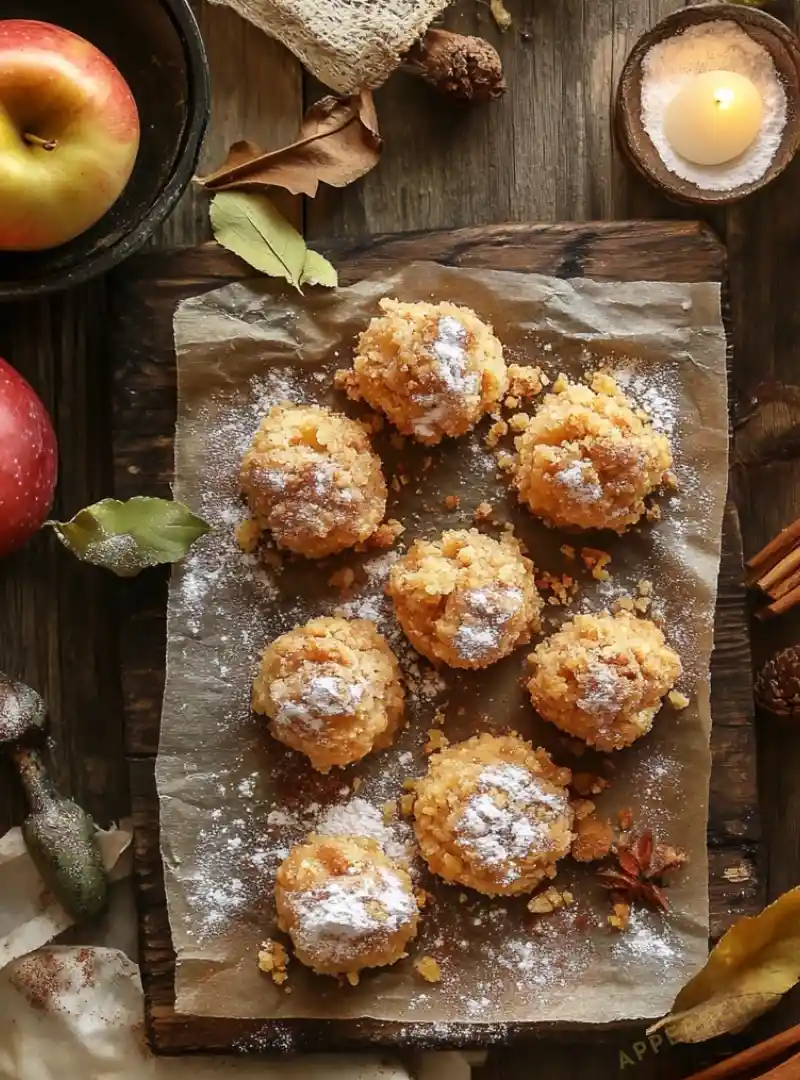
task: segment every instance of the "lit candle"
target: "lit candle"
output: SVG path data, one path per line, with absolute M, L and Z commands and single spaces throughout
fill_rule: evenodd
M 700 75 L 690 81 L 669 104 L 664 116 L 664 133 L 675 152 L 690 162 L 701 165 L 719 165 L 738 157 L 752 144 L 762 124 L 763 104 L 759 92 L 750 80 L 734 72 L 712 71 Z

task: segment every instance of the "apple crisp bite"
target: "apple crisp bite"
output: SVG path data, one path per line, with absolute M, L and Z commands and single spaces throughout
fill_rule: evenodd
M 534 673 L 527 685 L 533 705 L 541 716 L 568 734 L 583 740 L 600 751 L 611 751 L 627 747 L 650 730 L 664 699 L 682 673 L 681 659 L 667 644 L 661 630 L 651 621 L 620 610 L 615 616 L 608 613 L 578 615 L 549 638 L 539 644 L 529 658 Z
M 573 383 L 561 375 L 521 435 L 515 440 L 517 451 L 514 478 L 521 501 L 551 526 L 587 529 L 609 529 L 621 534 L 646 514 L 645 498 L 668 480 L 673 458 L 667 437 L 655 431 L 646 416 L 635 408 L 608 374 L 596 374 L 590 387 Z
M 414 648 L 428 659 L 458 668 L 483 668 L 499 660 L 530 639 L 531 633 L 539 629 L 539 618 L 543 603 L 534 583 L 532 562 L 522 554 L 517 539 L 506 533 L 500 541 L 472 529 L 447 531 L 436 541 L 417 540 L 406 554 L 391 569 L 387 591 L 393 601 L 399 623 Z
M 408 943 L 416 936 L 419 914 L 410 876 L 404 868 L 384 854 L 376 840 L 353 836 L 311 836 L 305 843 L 294 847 L 277 871 L 275 895 L 279 928 L 291 936 L 296 958 L 319 974 L 345 975 L 351 983 L 357 983 L 359 970 L 390 965 L 403 958 Z
M 568 854 L 573 840 L 573 814 L 569 800 L 570 770 L 557 767 L 544 749 L 536 749 L 516 735 L 496 736 L 484 733 L 431 755 L 426 775 L 415 783 L 413 810 L 415 832 L 421 853 L 431 871 L 450 883 L 459 883 L 484 894 L 509 896 L 533 891 L 544 879 L 555 877 L 557 861 Z
M 438 444 L 445 436 L 457 437 L 471 430 L 485 414 L 497 406 L 507 389 L 507 371 L 502 348 L 491 327 L 468 308 L 449 303 L 406 303 L 386 298 L 380 301 L 382 315 L 373 319 L 359 339 L 352 370 L 337 372 L 337 383 L 355 400 L 361 399 L 385 414 L 400 432 L 428 445 Z
M 375 454 L 362 424 L 318 405 L 276 405 L 266 414 L 241 464 L 240 482 L 255 522 L 262 531 L 270 531 L 279 546 L 311 558 L 320 558 L 343 550 L 369 538 L 379 527 L 385 512 L 387 491 L 379 457 Z
M 313 768 L 322 773 L 359 761 L 371 751 L 389 746 L 404 716 L 404 693 L 399 665 L 389 646 L 370 621 L 321 616 L 280 636 L 265 649 L 253 686 L 252 705 L 254 712 L 267 715 L 271 732 L 277 740 L 307 756 Z

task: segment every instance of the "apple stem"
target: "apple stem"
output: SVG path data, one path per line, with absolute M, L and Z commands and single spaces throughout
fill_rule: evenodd
M 30 145 L 37 146 L 44 150 L 49 152 L 55 150 L 58 144 L 56 140 L 46 140 L 36 135 L 28 133 L 23 134 L 24 141 Z

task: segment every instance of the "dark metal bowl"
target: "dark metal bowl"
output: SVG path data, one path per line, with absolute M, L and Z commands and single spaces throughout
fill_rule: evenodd
M 105 272 L 138 250 L 174 207 L 193 176 L 211 108 L 207 59 L 199 30 L 188 0 L 53 0 L 0 0 L 0 19 L 17 18 L 36 19 L 60 25 L 88 39 L 110 58 L 130 85 L 140 113 L 141 145 L 132 176 L 120 199 L 95 226 L 67 244 L 46 251 L 20 254 L 0 253 L 0 299 L 19 299 L 70 287 Z

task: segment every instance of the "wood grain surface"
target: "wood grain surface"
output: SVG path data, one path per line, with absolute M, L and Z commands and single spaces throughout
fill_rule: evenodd
M 444 21 L 453 30 L 482 33 L 499 48 L 510 88 L 503 102 L 475 111 L 453 109 L 416 82 L 397 75 L 376 95 L 386 146 L 380 167 L 349 190 L 323 192 L 303 210 L 307 234 L 364 242 L 372 234 L 537 219 L 546 221 L 697 216 L 666 201 L 625 165 L 611 134 L 610 108 L 621 66 L 638 36 L 684 0 L 505 0 L 516 24 L 505 36 L 496 31 L 484 0 L 456 0 Z M 123 585 L 73 561 L 44 534 L 23 552 L 0 563 L 0 667 L 33 683 L 48 696 L 53 711 L 53 756 L 61 785 L 85 800 L 103 822 L 117 817 L 127 808 L 120 679 L 116 661 L 118 637 L 132 632 L 128 611 L 163 601 L 158 573 Z M 739 206 L 705 215 L 727 244 L 735 350 L 731 386 L 734 409 L 734 493 L 740 513 L 745 550 L 749 556 L 800 513 L 800 310 L 793 285 L 800 275 L 800 160 L 774 184 Z M 60 298 L 0 309 L 0 352 L 28 376 L 53 412 L 61 445 L 61 480 L 56 511 L 62 517 L 111 491 L 110 383 L 104 287 L 101 283 Z M 248 135 L 270 148 L 296 132 L 304 103 L 320 94 L 288 54 L 220 6 L 193 0 L 210 50 L 214 115 L 204 165 L 217 165 L 228 141 Z M 627 1034 L 590 1049 L 590 1068 L 579 1044 L 538 1043 L 532 1050 L 493 1052 L 485 1076 L 526 1080 L 534 1069 L 551 1080 L 614 1080 L 622 1069 L 642 1080 L 683 1077 L 693 1068 L 800 1018 L 800 997 L 796 993 L 742 1036 L 693 1050 L 650 1045 Z M 758 742 L 764 864 L 770 897 L 800 881 L 800 731 L 794 738 L 762 716 Z M 157 246 L 192 245 L 210 238 L 204 197 L 193 189 L 153 243 Z M 780 644 L 800 641 L 800 611 L 753 630 L 756 663 Z M 21 802 L 9 772 L 0 761 L 0 829 L 21 818 Z M 798 29 L 797 0 L 769 0 L 768 9 Z M 137 673 L 127 673 L 126 691 L 133 693 Z M 145 490 L 132 473 L 128 491 Z
M 172 1011 L 174 968 L 160 863 L 157 801 L 152 780 L 152 760 L 157 749 L 164 662 L 164 579 L 154 595 L 143 593 L 127 611 L 120 659 L 126 708 L 129 752 L 137 756 L 132 781 L 136 819 L 136 874 L 140 895 L 143 973 L 151 1035 L 161 1050 L 222 1049 L 257 1037 L 262 1047 L 291 1039 L 295 1046 L 339 1045 L 347 1041 L 405 1045 L 409 1031 L 401 1025 L 303 1022 L 268 1024 L 179 1016 Z M 428 258 L 454 265 L 531 271 L 604 280 L 725 280 L 725 250 L 707 228 L 697 224 L 652 222 L 541 226 L 508 225 L 369 239 L 368 244 L 322 246 L 338 265 L 343 284 L 402 262 Z M 183 298 L 248 274 L 246 266 L 213 245 L 179 253 L 143 255 L 114 276 L 110 289 L 114 385 L 113 438 L 117 496 L 126 497 L 141 487 L 167 492 L 173 466 L 172 439 L 175 405 L 175 370 L 171 327 L 174 305 Z M 757 865 L 758 818 L 749 646 L 738 516 L 732 502 L 726 512 L 712 674 L 713 755 L 709 831 L 712 932 L 716 937 L 736 918 L 762 907 L 764 892 Z M 463 1034 L 428 1032 L 431 1044 L 453 1045 L 497 1037 L 491 1029 L 464 1029 Z

